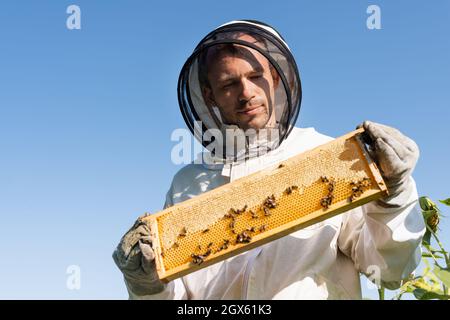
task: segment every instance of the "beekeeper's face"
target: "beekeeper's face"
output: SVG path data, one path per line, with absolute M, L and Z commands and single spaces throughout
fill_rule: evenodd
M 208 85 L 203 87 L 203 94 L 208 106 L 217 106 L 224 121 L 228 124 L 234 124 L 245 130 L 250 128 L 257 129 L 268 128 L 275 125 L 275 115 L 273 111 L 274 93 L 279 81 L 278 75 L 264 56 L 252 48 L 234 44 L 227 44 L 216 48 L 211 48 L 207 55 L 206 65 Z

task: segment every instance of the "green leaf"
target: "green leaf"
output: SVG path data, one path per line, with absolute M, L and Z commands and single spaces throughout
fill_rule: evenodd
M 420 288 L 418 288 L 414 290 L 413 293 L 416 298 L 416 299 L 423 300 L 439 299 L 440 300 L 448 300 L 450 297 L 450 296 L 433 292 L 428 291 Z
M 450 198 L 448 198 L 444 200 L 440 200 L 438 201 L 448 206 L 450 206 Z
M 427 228 L 426 231 L 423 237 L 422 241 L 422 245 L 425 246 L 425 247 L 430 246 L 431 237 L 431 233 Z
M 436 210 L 437 208 L 436 204 L 429 198 L 425 196 L 423 196 L 419 198 L 419 202 L 420 206 L 423 211 Z
M 450 271 L 446 269 L 443 269 L 438 266 L 435 266 L 433 273 L 448 287 L 450 287 Z

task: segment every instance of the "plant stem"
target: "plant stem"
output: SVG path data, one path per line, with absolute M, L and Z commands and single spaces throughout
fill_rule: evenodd
M 446 265 L 447 270 L 450 266 L 450 261 L 449 257 L 446 253 L 446 251 L 443 246 L 439 239 L 433 230 L 427 225 L 427 229 L 430 231 L 440 248 L 445 259 Z
M 427 250 L 433 259 L 435 264 L 441 268 L 440 264 L 438 263 L 437 259 L 434 255 L 431 249 L 430 249 L 426 246 L 424 246 Z
M 449 257 L 446 253 L 445 248 L 444 250 L 443 246 L 438 237 L 432 229 L 427 225 L 427 228 L 430 232 L 434 238 L 440 248 L 445 260 L 446 265 L 446 269 L 449 269 L 450 264 Z M 442 284 L 443 293 L 444 295 L 448 295 L 448 289 L 445 284 Z M 432 252 L 427 248 L 427 250 L 428 250 L 435 261 L 436 264 L 442 269 L 442 268 L 437 262 Z
M 379 300 L 384 300 L 385 298 L 385 289 L 384 287 L 380 287 L 378 290 L 379 298 Z

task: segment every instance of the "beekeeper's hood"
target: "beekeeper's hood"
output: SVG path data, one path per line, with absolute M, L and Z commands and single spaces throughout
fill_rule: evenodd
M 241 20 L 230 22 L 219 27 L 207 35 L 197 46 L 182 68 L 178 83 L 178 98 L 181 111 L 187 125 L 194 135 L 216 160 L 227 161 L 236 161 L 248 158 L 277 148 L 290 133 L 296 121 L 299 112 L 301 101 L 301 85 L 297 67 L 294 59 L 287 44 L 279 33 L 267 24 L 251 20 Z M 277 84 L 274 88 L 273 95 L 270 99 L 268 110 L 272 121 L 267 126 L 266 130 L 245 130 L 234 123 L 227 123 L 218 107 L 206 102 L 204 94 L 205 78 L 204 72 L 206 61 L 205 57 L 213 47 L 216 50 L 229 45 L 242 49 L 253 55 L 262 55 L 270 63 L 271 71 L 277 77 Z

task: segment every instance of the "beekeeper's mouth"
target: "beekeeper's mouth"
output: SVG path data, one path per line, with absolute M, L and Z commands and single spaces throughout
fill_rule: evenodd
M 250 116 L 259 114 L 264 112 L 266 109 L 264 105 L 260 105 L 258 106 L 250 107 L 243 109 L 245 110 L 238 111 L 238 113 L 243 115 Z

